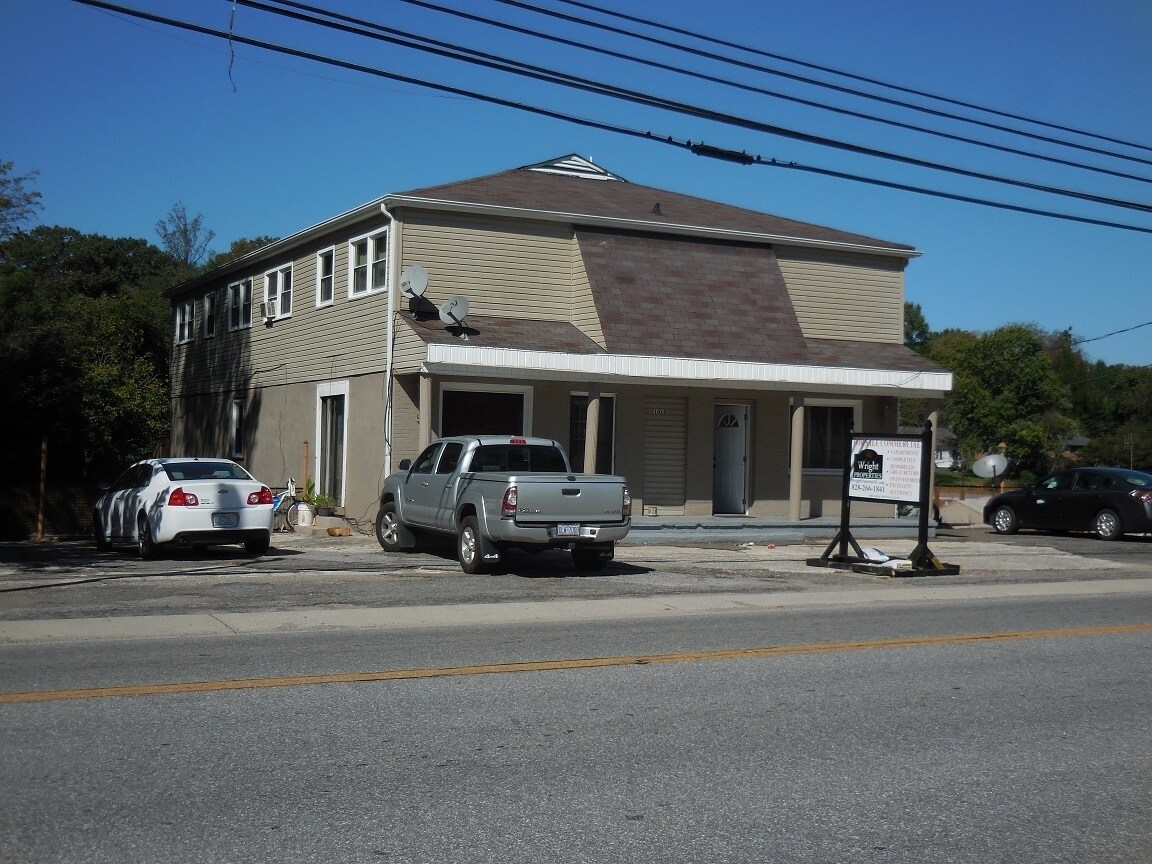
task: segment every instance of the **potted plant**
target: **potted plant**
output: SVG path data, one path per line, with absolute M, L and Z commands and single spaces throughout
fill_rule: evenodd
M 308 506 L 313 513 L 318 516 L 329 516 L 334 515 L 335 507 L 337 502 L 330 496 L 325 493 L 317 492 L 313 481 L 309 480 L 303 493 L 300 497 L 302 504 Z

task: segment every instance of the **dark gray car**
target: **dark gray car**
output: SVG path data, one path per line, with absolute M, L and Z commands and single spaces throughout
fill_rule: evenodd
M 1031 486 L 998 494 L 989 500 L 983 511 L 983 521 L 1002 534 L 1012 534 L 1022 527 L 1058 532 L 1089 531 L 1106 540 L 1115 539 L 1126 533 L 1152 533 L 1152 474 L 1131 469 L 1093 467 L 1063 470 L 1044 477 Z

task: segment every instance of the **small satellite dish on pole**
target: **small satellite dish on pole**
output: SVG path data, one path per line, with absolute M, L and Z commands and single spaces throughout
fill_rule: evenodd
M 428 275 L 426 269 L 420 265 L 412 265 L 404 270 L 401 275 L 400 284 L 401 291 L 404 296 L 410 298 L 418 297 L 423 295 L 428 285 Z
M 1003 474 L 1006 470 L 1008 466 L 1008 460 L 1003 454 L 991 454 L 975 461 L 972 466 L 972 471 L 976 476 L 989 479 L 993 479 Z
M 459 329 L 457 335 L 464 340 L 468 339 L 463 322 L 469 311 L 469 303 L 465 297 L 459 296 L 446 301 L 439 308 L 439 317 L 445 324 Z

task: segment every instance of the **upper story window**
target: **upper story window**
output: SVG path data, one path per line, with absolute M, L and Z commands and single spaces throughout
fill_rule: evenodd
M 282 318 L 292 315 L 292 265 L 287 265 L 265 274 L 265 306 L 264 315 L 268 318 Z
M 203 336 L 205 339 L 214 338 L 216 331 L 216 309 L 217 291 L 209 291 L 202 299 L 202 316 Z
M 353 240 L 349 245 L 349 297 L 355 297 L 384 290 L 387 285 L 387 243 L 388 235 L 386 230 L 378 233 Z
M 177 344 L 190 342 L 194 335 L 194 320 L 195 302 L 191 298 L 178 303 L 175 310 L 175 340 Z
M 235 330 L 250 327 L 252 322 L 252 279 L 248 279 L 228 286 L 227 293 L 228 317 L 228 326 L 230 330 Z
M 316 292 L 317 306 L 325 306 L 333 303 L 334 295 L 334 269 L 335 249 L 329 249 L 318 253 L 316 262 L 317 280 Z

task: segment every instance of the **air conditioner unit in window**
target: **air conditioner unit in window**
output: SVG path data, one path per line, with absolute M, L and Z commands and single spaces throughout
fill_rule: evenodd
M 273 319 L 277 317 L 277 299 L 270 299 L 265 302 L 261 303 L 261 317 L 268 319 Z

